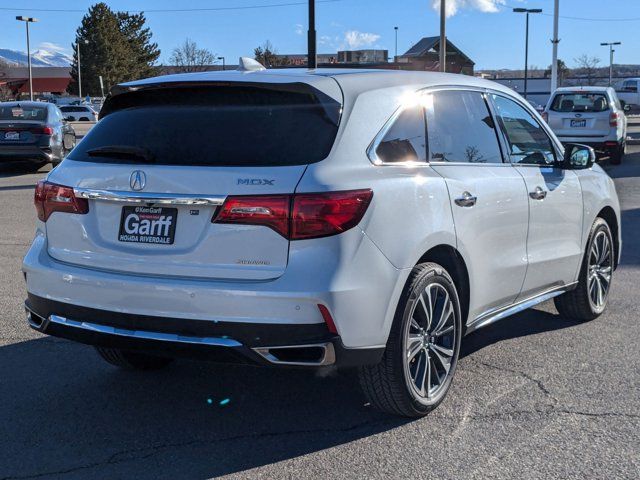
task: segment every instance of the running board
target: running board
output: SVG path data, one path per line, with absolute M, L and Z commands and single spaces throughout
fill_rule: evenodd
M 503 319 L 507 317 L 528 309 L 534 306 L 544 302 L 571 290 L 575 287 L 576 283 L 572 283 L 551 289 L 532 297 L 523 300 L 513 305 L 485 313 L 475 319 L 472 323 L 468 324 L 465 334 L 468 334 L 474 331 Z

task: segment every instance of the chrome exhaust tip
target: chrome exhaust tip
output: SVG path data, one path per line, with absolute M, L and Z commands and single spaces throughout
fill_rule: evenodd
M 40 331 L 44 323 L 44 319 L 43 318 L 38 316 L 25 307 L 26 319 L 30 326 L 35 329 Z
M 328 341 L 327 343 L 303 345 L 264 347 L 253 348 L 253 350 L 270 363 L 275 365 L 292 366 L 323 366 L 332 365 L 336 362 L 334 344 Z

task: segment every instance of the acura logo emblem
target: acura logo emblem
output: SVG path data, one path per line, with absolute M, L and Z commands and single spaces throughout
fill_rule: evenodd
M 140 170 L 136 170 L 131 173 L 130 179 L 130 185 L 131 189 L 135 191 L 139 191 L 144 189 L 146 185 L 146 174 Z

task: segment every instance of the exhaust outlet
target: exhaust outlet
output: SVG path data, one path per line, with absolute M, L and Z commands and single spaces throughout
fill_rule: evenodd
M 31 327 L 39 331 L 42 329 L 44 322 L 44 318 L 40 317 L 32 312 L 27 308 L 25 308 L 26 316 L 27 321 Z
M 335 364 L 335 350 L 333 344 L 329 342 L 328 343 L 305 345 L 262 347 L 252 349 L 270 363 L 276 365 L 301 366 L 323 366 Z

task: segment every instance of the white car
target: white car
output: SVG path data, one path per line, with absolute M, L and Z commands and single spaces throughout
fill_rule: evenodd
M 560 141 L 564 143 L 579 143 L 591 146 L 598 152 L 609 156 L 612 164 L 621 164 L 626 150 L 627 121 L 625 111 L 620 102 L 614 89 L 610 87 L 589 86 L 587 87 L 566 87 L 558 88 L 551 96 L 545 108 L 543 116 Z
M 179 74 L 116 86 L 101 113 L 101 119 L 58 168 L 36 187 L 35 204 L 38 216 L 35 238 L 22 264 L 28 293 L 26 304 L 29 325 L 40 332 L 94 345 L 105 361 L 126 368 L 158 369 L 180 355 L 262 365 L 359 367 L 364 392 L 373 405 L 385 411 L 411 417 L 426 414 L 444 399 L 453 378 L 463 335 L 553 297 L 562 316 L 588 321 L 603 313 L 620 252 L 620 211 L 613 181 L 597 164 L 589 146 L 563 146 L 530 105 L 508 87 L 468 76 L 422 72 L 298 69 Z
M 91 121 L 96 122 L 98 119 L 98 113 L 91 107 L 87 105 L 68 105 L 64 106 L 59 107 L 66 121 Z
M 640 78 L 627 78 L 617 84 L 616 92 L 621 102 L 627 105 L 640 106 Z

